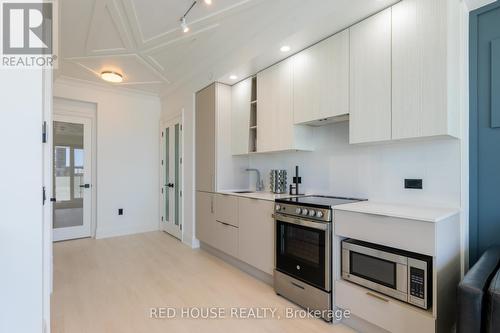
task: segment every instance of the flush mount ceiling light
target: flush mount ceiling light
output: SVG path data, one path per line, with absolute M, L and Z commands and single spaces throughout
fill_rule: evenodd
M 280 51 L 283 52 L 289 52 L 291 49 L 292 48 L 288 45 L 283 45 L 282 47 L 281 45 Z
M 120 83 L 123 81 L 123 77 L 122 74 L 112 71 L 104 71 L 102 72 L 101 73 L 101 78 L 106 81 L 108 82 L 115 83 Z
M 210 5 L 212 4 L 212 0 L 204 0 L 205 4 Z
M 232 80 L 236 80 L 238 77 L 235 75 L 231 75 L 228 77 Z

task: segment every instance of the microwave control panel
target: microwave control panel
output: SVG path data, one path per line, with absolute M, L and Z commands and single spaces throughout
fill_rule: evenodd
M 423 299 L 424 299 L 425 295 L 425 273 L 423 269 L 416 268 L 414 267 L 410 267 L 410 292 L 411 296 L 417 297 Z

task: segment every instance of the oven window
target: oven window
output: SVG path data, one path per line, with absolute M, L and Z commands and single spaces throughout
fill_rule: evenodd
M 319 252 L 321 249 L 319 248 L 320 244 L 320 233 L 306 229 L 298 228 L 289 228 L 284 246 L 283 252 L 292 257 L 298 260 L 306 262 L 310 265 L 317 268 L 320 264 L 320 256 Z
M 363 254 L 352 251 L 350 251 L 350 274 L 352 274 L 396 290 L 396 263 L 392 262 L 386 260 Z
M 330 286 L 325 284 L 326 282 L 325 274 L 327 269 L 325 262 L 326 245 L 325 244 L 326 231 L 280 221 L 276 222 L 276 269 L 284 273 L 325 290 L 329 290 Z

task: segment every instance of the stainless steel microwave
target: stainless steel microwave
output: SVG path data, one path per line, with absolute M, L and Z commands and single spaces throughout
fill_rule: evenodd
M 342 279 L 349 281 L 410 304 L 426 309 L 430 308 L 432 304 L 432 257 L 352 239 L 342 240 Z

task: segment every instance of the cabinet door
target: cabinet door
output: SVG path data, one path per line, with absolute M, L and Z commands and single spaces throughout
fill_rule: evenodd
M 349 31 L 345 30 L 293 56 L 293 96 L 294 120 L 295 124 L 305 123 L 347 114 L 349 113 Z
M 220 194 L 215 194 L 215 217 L 216 221 L 229 224 L 233 226 L 238 227 L 238 199 L 236 196 Z
M 251 99 L 252 77 L 236 84 L 232 88 L 231 119 L 231 149 L 233 155 L 237 155 L 248 154 L 249 150 L 249 136 Z
M 274 203 L 269 201 L 242 198 L 238 198 L 239 210 L 239 247 L 238 249 L 239 259 L 269 274 L 273 275 L 274 263 L 274 219 L 272 218 Z
M 214 226 L 215 224 L 215 218 L 214 211 L 215 213 L 214 202 L 214 195 L 210 193 L 196 191 L 196 237 L 201 241 L 213 246 L 216 239 L 215 236 Z
M 350 143 L 359 143 L 383 141 L 391 139 L 391 7 L 357 24 L 350 28 Z
M 216 120 L 215 83 L 196 93 L 196 111 L 195 115 L 196 129 L 196 190 L 210 192 L 215 191 L 215 124 Z
M 257 141 L 258 152 L 276 151 L 294 149 L 295 145 L 294 138 L 292 91 L 292 64 L 291 59 L 287 59 L 261 72 L 257 76 L 257 97 L 258 101 L 257 114 L 257 124 L 258 128 L 257 133 L 258 136 Z
M 392 79 L 392 139 L 412 138 L 425 136 L 446 134 L 448 125 L 447 116 L 447 58 L 446 45 L 447 41 L 446 26 L 446 1 L 424 0 L 405 0 L 393 6 L 392 25 L 392 60 L 393 64 Z

